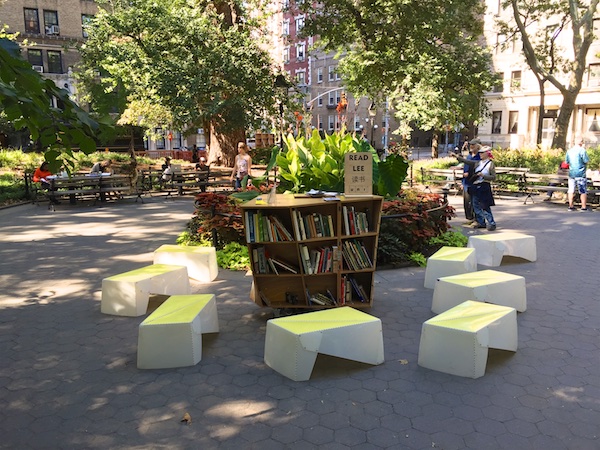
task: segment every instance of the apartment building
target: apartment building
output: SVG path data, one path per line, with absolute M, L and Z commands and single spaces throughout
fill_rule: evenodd
M 506 148 L 535 147 L 540 109 L 540 91 L 538 81 L 528 66 L 522 53 L 522 44 L 519 38 L 508 42 L 506 37 L 498 33 L 496 24 L 498 19 L 508 17 L 513 13 L 510 9 L 504 10 L 498 0 L 486 0 L 487 12 L 485 16 L 484 32 L 486 44 L 493 50 L 493 69 L 500 74 L 503 80 L 502 86 L 485 96 L 490 103 L 490 117 L 479 126 L 477 135 L 485 142 Z M 598 123 L 600 116 L 600 10 L 598 19 L 594 21 L 594 27 L 597 38 L 588 52 L 587 67 L 583 82 L 569 126 L 568 144 L 572 144 L 576 136 L 582 136 L 588 145 L 596 145 L 600 143 L 600 127 Z M 554 134 L 556 120 L 563 98 L 555 87 L 546 81 L 545 86 L 542 140 L 542 147 L 546 148 L 551 145 Z M 572 56 L 571 32 L 567 28 L 558 36 L 557 45 L 565 49 L 567 58 Z M 555 23 L 548 23 L 544 26 L 553 27 Z M 502 43 L 508 44 L 502 49 Z
M 72 67 L 80 60 L 79 53 L 76 48 L 86 37 L 85 24 L 97 11 L 97 7 L 93 0 L 10 0 L 0 6 L 0 22 L 8 25 L 10 33 L 19 32 L 18 41 L 22 42 L 26 40 L 33 44 L 22 49 L 22 56 L 31 63 L 34 69 L 55 82 L 57 86 L 69 90 L 72 95 L 76 95 L 76 88 L 72 74 Z

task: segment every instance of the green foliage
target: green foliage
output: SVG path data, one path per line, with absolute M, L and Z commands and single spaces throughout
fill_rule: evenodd
M 216 233 L 218 247 L 231 242 L 245 243 L 245 237 L 241 214 L 239 207 L 239 201 L 233 197 L 224 194 L 208 193 L 209 192 L 196 195 L 196 211 L 187 226 L 187 230 L 190 234 L 186 238 L 190 242 L 197 243 L 207 241 L 212 242 L 213 237 L 213 233 Z
M 102 130 L 107 131 L 106 122 L 99 122 L 93 119 L 75 103 L 70 98 L 66 90 L 58 88 L 52 80 L 42 78 L 32 67 L 30 63 L 0 46 L 0 100 L 5 118 L 17 130 L 28 129 L 33 141 L 38 141 L 45 151 L 45 159 L 49 162 L 51 171 L 58 171 L 61 166 L 72 168 L 72 149 L 77 146 L 83 153 L 92 153 L 96 148 L 95 140 Z M 63 109 L 58 109 L 51 106 L 53 97 L 63 104 Z M 7 36 L 0 31 L 0 39 Z
M 379 264 L 396 264 L 410 260 L 411 253 L 422 253 L 429 245 L 429 239 L 444 234 L 449 228 L 448 219 L 455 215 L 453 207 L 442 205 L 442 199 L 439 195 L 407 190 L 398 199 L 384 202 L 382 210 L 382 219 L 380 231 L 377 260 Z M 395 216 L 386 218 L 384 216 Z
M 236 242 L 230 242 L 223 247 L 223 249 L 217 251 L 217 262 L 220 268 L 234 270 L 248 270 L 250 267 L 250 260 L 247 247 Z
M 427 264 L 427 260 L 425 256 L 422 253 L 418 252 L 413 252 L 408 255 L 409 262 L 410 261 L 417 265 L 421 267 L 425 267 Z
M 391 155 L 384 161 L 380 161 L 375 150 L 365 141 L 343 130 L 321 138 L 318 131 L 314 130 L 309 139 L 302 136 L 295 138 L 291 135 L 284 137 L 287 150 L 276 155 L 276 159 L 282 181 L 282 186 L 292 192 L 304 192 L 312 189 L 337 192 L 344 192 L 344 171 L 345 155 L 349 153 L 368 152 L 373 155 L 373 192 L 380 195 L 392 197 L 398 193 L 406 176 L 408 164 L 401 156 Z
M 483 4 L 477 0 L 465 0 L 458 2 L 448 2 L 443 0 L 382 2 L 348 2 L 344 0 L 324 0 L 320 2 L 302 2 L 300 7 L 308 12 L 304 30 L 307 35 L 320 35 L 320 43 L 329 51 L 335 51 L 343 55 L 338 69 L 343 77 L 345 86 L 356 96 L 366 95 L 382 103 L 386 101 L 397 113 L 401 134 L 408 135 L 412 121 L 422 130 L 439 129 L 448 122 L 452 126 L 481 119 L 488 105 L 480 99 L 499 81 L 491 70 L 491 58 L 488 50 L 481 46 L 479 40 L 482 30 Z
M 26 200 L 26 196 L 24 184 L 24 180 L 22 177 L 18 177 L 12 173 L 0 174 L 0 205 L 4 205 Z
M 176 242 L 178 245 L 189 246 L 212 247 L 212 241 L 200 238 L 195 238 L 189 230 L 185 230 L 177 237 Z
M 468 238 L 463 234 L 459 232 L 451 231 L 446 231 L 440 235 L 432 237 L 428 241 L 429 246 L 436 246 L 440 247 L 444 246 L 457 247 L 466 247 L 468 243 Z
M 276 113 L 271 66 L 268 53 L 259 46 L 254 20 L 246 20 L 238 3 L 202 4 L 185 0 L 134 0 L 126 2 L 100 1 L 99 11 L 86 30 L 90 36 L 82 47 L 81 77 L 88 94 L 95 99 L 94 107 L 99 109 L 118 106 L 120 112 L 126 112 L 122 119 L 135 124 L 139 119 L 146 127 L 165 126 L 186 129 L 205 127 L 209 122 L 222 132 L 240 129 L 263 122 L 265 116 Z M 232 23 L 232 17 L 237 18 L 236 24 Z

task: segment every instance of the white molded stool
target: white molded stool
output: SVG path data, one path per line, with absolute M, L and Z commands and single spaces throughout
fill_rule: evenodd
M 216 256 L 216 251 L 214 247 L 187 246 L 173 245 L 163 245 L 154 251 L 154 263 L 183 265 L 187 267 L 189 277 L 198 281 L 207 283 L 213 281 L 218 275 L 218 268 Z
M 468 247 L 476 249 L 477 262 L 482 265 L 489 266 L 500 266 L 503 256 L 512 256 L 522 258 L 532 262 L 537 260 L 536 244 L 536 240 L 534 236 L 513 232 L 507 232 L 503 233 L 494 233 L 469 237 Z
M 525 279 L 520 276 L 492 270 L 485 270 L 458 275 L 439 278 L 436 283 L 433 296 L 432 311 L 437 314 L 441 313 L 467 300 L 476 300 L 515 308 L 519 312 L 525 311 L 527 307 Z
M 211 294 L 201 295 L 178 295 L 170 297 L 139 325 L 137 367 L 141 369 L 153 369 L 182 367 L 195 365 L 201 360 L 202 352 L 202 334 L 219 332 L 219 327 L 215 296 Z
M 267 365 L 283 375 L 295 381 L 304 381 L 309 379 L 318 353 L 329 355 L 375 365 L 381 364 L 384 360 L 382 327 L 380 319 L 349 307 L 340 307 L 269 320 L 267 324 L 264 361 Z
M 488 348 L 517 351 L 518 337 L 516 315 L 516 309 L 472 301 L 467 301 L 423 323 L 419 347 L 418 364 L 426 368 L 446 373 L 465 377 L 478 378 L 484 375 L 487 362 Z
M 434 289 L 437 278 L 448 276 L 455 275 L 477 271 L 477 261 L 474 248 L 465 248 L 444 246 L 427 259 L 424 287 Z
M 150 294 L 172 295 L 177 294 L 188 294 L 190 290 L 189 280 L 186 267 L 182 266 L 159 264 L 155 264 L 103 279 L 102 286 L 101 313 L 125 316 L 139 316 L 146 313 Z

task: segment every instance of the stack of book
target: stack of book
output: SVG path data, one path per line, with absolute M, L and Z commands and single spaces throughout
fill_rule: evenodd
M 292 212 L 294 233 L 297 240 L 313 239 L 323 237 L 334 237 L 336 233 L 333 222 L 333 217 L 330 215 L 325 215 L 318 213 L 310 213 L 303 215 L 299 211 L 294 209 Z
M 342 210 L 343 214 L 344 227 L 344 231 L 346 235 L 357 235 L 369 232 L 368 215 L 368 210 L 364 212 L 358 211 L 355 210 L 354 206 L 349 206 L 344 205 Z
M 326 294 L 320 293 L 310 293 L 307 288 L 306 295 L 308 300 L 311 305 L 332 306 L 336 306 L 338 303 L 332 293 L 328 289 Z
M 341 277 L 340 295 L 339 296 L 341 305 L 352 303 L 354 298 L 358 299 L 361 303 L 368 302 L 369 298 L 367 294 L 362 285 L 357 282 L 351 275 L 345 275 Z
M 343 242 L 343 246 L 342 251 L 344 259 L 348 268 L 354 271 L 372 268 L 373 264 L 363 243 L 357 240 L 352 239 Z
M 258 242 L 275 242 L 294 241 L 293 236 L 277 216 L 269 215 L 263 215 L 262 211 L 249 210 L 244 212 L 246 225 L 245 229 L 247 242 L 251 243 Z
M 285 274 L 299 274 L 299 269 L 293 265 L 286 262 L 278 258 L 271 257 L 265 247 L 258 247 L 253 250 L 253 254 L 254 272 L 260 274 L 267 274 L 272 273 L 276 275 Z

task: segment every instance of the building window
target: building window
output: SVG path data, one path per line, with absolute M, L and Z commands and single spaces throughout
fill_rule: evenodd
M 336 99 L 336 105 L 340 103 L 341 101 L 341 92 L 343 91 L 335 91 Z
M 318 101 L 318 106 L 323 106 L 323 97 L 319 97 L 317 103 Z
M 28 62 L 34 66 L 43 66 L 43 64 L 42 51 L 38 49 L 29 49 L 27 50 L 27 54 Z
M 302 43 L 298 43 L 296 46 L 296 57 L 298 61 L 303 61 L 305 57 L 305 44 L 303 41 Z
M 510 111 L 509 114 L 509 133 L 512 134 L 517 134 L 518 132 L 518 111 Z
M 498 72 L 499 79 L 498 84 L 494 85 L 493 88 L 492 92 L 496 93 L 500 93 L 503 92 L 504 88 L 504 74 L 505 73 L 501 72 L 499 74 Z
M 507 38 L 505 34 L 497 34 L 496 40 L 496 44 L 495 53 L 498 54 L 502 52 L 506 49 L 506 46 Z
M 592 133 L 600 133 L 600 125 L 598 122 L 600 114 L 600 109 L 596 108 L 591 108 L 586 110 L 586 118 L 585 116 L 586 124 L 585 129 Z
M 336 116 L 334 115 L 329 115 L 328 118 L 328 129 L 331 131 L 333 131 L 335 126 L 335 120 Z
M 318 128 L 319 130 L 323 130 L 323 124 L 322 117 L 319 115 L 317 119 L 318 124 Z
M 317 81 L 318 83 L 322 83 L 323 81 L 323 69 L 324 68 L 321 67 L 317 68 Z
M 82 35 L 84 38 L 88 38 L 88 33 L 86 29 L 86 28 L 94 17 L 93 15 L 83 14 L 81 15 L 82 31 Z
M 355 131 L 360 131 L 361 129 L 361 123 L 360 116 L 356 115 L 354 121 L 354 127 Z
M 337 70 L 337 66 L 336 68 L 335 75 L 335 80 L 337 81 L 341 80 L 341 78 Z
M 336 103 L 335 98 L 336 93 L 335 91 L 333 92 L 329 92 L 328 97 L 328 105 L 331 106 L 337 105 L 337 101 Z
M 283 48 L 283 53 L 282 58 L 283 56 L 283 61 L 285 64 L 289 63 L 290 59 L 290 50 L 289 46 L 287 46 Z
M 305 72 L 303 71 L 301 71 L 296 73 L 296 81 L 298 85 L 305 85 L 306 83 L 305 76 Z
M 521 89 L 521 71 L 513 71 L 511 74 L 511 92 L 517 91 Z
M 53 10 L 44 10 L 43 12 L 44 20 L 45 34 L 50 35 L 56 35 L 60 34 L 58 24 L 58 12 Z
M 590 64 L 588 70 L 588 86 L 591 87 L 600 86 L 600 64 Z
M 55 51 L 47 50 L 48 64 L 48 71 L 51 73 L 63 73 L 62 66 L 62 57 L 60 51 Z
M 24 8 L 24 12 L 25 30 L 27 33 L 40 34 L 40 25 L 39 18 L 38 9 Z
M 303 16 L 295 19 L 296 31 L 296 33 L 299 33 L 304 26 L 304 18 Z
M 335 71 L 336 67 L 334 66 L 328 66 L 328 81 L 334 81 L 335 77 Z
M 289 35 L 289 20 L 284 20 L 282 24 L 282 35 L 287 36 Z
M 502 112 L 500 111 L 494 111 L 492 114 L 492 129 L 491 133 L 494 134 L 500 134 L 501 132 L 502 118 Z

